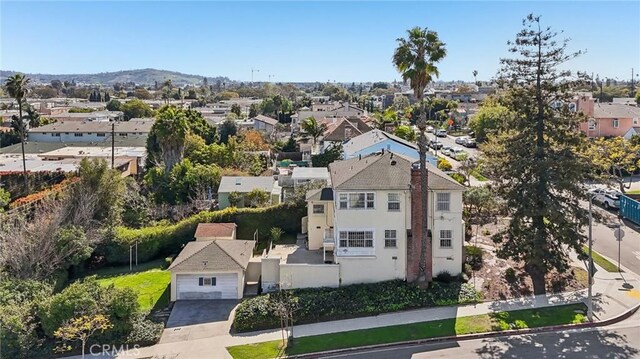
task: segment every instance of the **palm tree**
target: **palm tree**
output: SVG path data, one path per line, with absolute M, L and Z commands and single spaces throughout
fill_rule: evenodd
M 26 103 L 26 99 L 29 92 L 28 86 L 30 81 L 24 74 L 17 73 L 6 79 L 5 86 L 8 95 L 15 99 L 18 105 L 19 116 L 12 119 L 14 128 L 16 129 L 21 140 L 21 146 L 23 166 L 23 173 L 25 186 L 25 190 L 29 193 L 29 188 L 27 174 L 26 162 L 24 142 L 28 129 L 28 125 L 22 113 L 23 107 Z
M 313 117 L 309 117 L 303 121 L 301 125 L 303 132 L 308 135 L 312 137 L 314 146 L 316 143 L 318 138 L 323 134 L 326 129 L 326 124 L 320 123 Z
M 165 166 L 165 174 L 168 175 L 176 164 L 182 160 L 184 151 L 185 139 L 189 129 L 187 119 L 183 110 L 179 109 L 172 105 L 168 105 L 160 109 L 156 117 L 157 119 L 152 127 L 151 132 L 154 137 Z
M 418 281 L 423 282 L 427 281 L 426 272 L 426 250 L 428 243 L 428 222 L 427 217 L 428 201 L 426 160 L 427 146 L 425 107 L 423 101 L 425 88 L 434 78 L 440 76 L 435 64 L 443 59 L 446 54 L 445 44 L 440 41 L 437 32 L 425 28 L 415 27 L 407 31 L 407 38 L 397 38 L 398 46 L 395 51 L 392 59 L 393 63 L 402 76 L 404 81 L 408 80 L 416 98 L 421 104 L 420 115 L 417 121 L 417 126 L 420 131 L 418 140 L 420 171 L 421 199 L 422 214 L 421 219 L 421 249 L 420 253 Z
M 474 81 L 477 86 L 477 76 L 478 72 L 477 70 L 473 70 Z

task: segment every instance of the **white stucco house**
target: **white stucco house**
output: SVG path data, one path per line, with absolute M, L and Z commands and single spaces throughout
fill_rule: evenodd
M 118 121 L 114 122 L 104 121 L 62 121 L 30 129 L 28 133 L 28 140 L 35 142 L 103 142 L 111 139 L 112 133 L 117 138 L 137 138 L 146 139 L 154 122 L 153 120 L 132 120 L 130 121 Z
M 222 209 L 229 207 L 231 204 L 229 200 L 229 195 L 233 192 L 237 192 L 245 195 L 255 189 L 259 189 L 268 193 L 270 197 L 270 204 L 277 204 L 281 202 L 282 188 L 278 185 L 278 181 L 272 176 L 250 177 L 252 176 L 222 176 L 218 191 L 219 208 Z M 237 204 L 239 208 L 245 206 L 244 199 Z

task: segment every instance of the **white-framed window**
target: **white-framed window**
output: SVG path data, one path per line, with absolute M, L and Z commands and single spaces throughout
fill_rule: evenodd
M 371 192 L 356 192 L 354 193 L 341 193 L 339 196 L 339 209 L 375 209 L 375 194 Z
M 216 277 L 199 277 L 199 286 L 216 286 Z
M 385 247 L 388 248 L 392 248 L 397 247 L 397 234 L 396 230 L 385 230 Z
M 83 137 L 83 133 L 74 133 L 74 137 Z
M 613 128 L 619 128 L 619 119 L 614 119 L 613 118 L 612 123 Z
M 589 119 L 588 120 L 588 129 L 592 131 L 597 129 L 597 122 L 595 118 L 591 118 Z
M 400 198 L 399 193 L 388 193 L 388 210 L 391 211 L 400 211 Z
M 437 193 L 437 210 L 440 211 L 449 211 L 450 209 L 450 193 Z
M 60 137 L 60 133 L 51 133 L 51 136 L 54 137 Z
M 107 135 L 104 133 L 97 133 L 97 135 L 96 133 L 97 137 L 104 137 Z
M 322 204 L 314 204 L 313 207 L 313 214 L 323 214 L 325 206 Z
M 440 230 L 440 247 L 443 248 L 452 248 L 452 230 Z
M 373 231 L 339 231 L 339 243 L 340 247 L 369 248 L 373 248 Z

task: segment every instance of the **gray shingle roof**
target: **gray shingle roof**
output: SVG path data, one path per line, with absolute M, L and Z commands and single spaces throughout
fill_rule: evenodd
M 272 176 L 264 177 L 249 177 L 223 176 L 218 191 L 220 193 L 227 193 L 236 192 L 247 193 L 257 188 L 261 189 L 269 193 L 273 190 L 274 183 L 276 182 Z
M 181 272 L 196 271 L 237 270 L 245 270 L 252 255 L 255 241 L 243 240 L 215 240 L 211 241 L 196 241 L 188 243 L 173 262 L 168 270 Z
M 258 115 L 252 119 L 255 121 L 263 122 L 270 125 L 275 126 L 278 122 L 277 120 L 267 116 L 262 115 Z
M 72 133 L 76 132 L 89 133 L 111 133 L 112 129 L 112 122 L 106 121 L 63 121 L 34 128 L 29 130 L 30 133 Z M 114 127 L 114 132 L 119 133 L 141 133 L 148 134 L 155 121 L 143 120 L 133 120 L 131 121 L 116 121 Z
M 366 156 L 360 159 L 356 158 L 332 163 L 329 167 L 333 188 L 339 190 L 364 190 L 409 189 L 411 178 L 411 168 L 412 162 L 406 158 L 387 151 L 383 154 L 377 153 Z M 427 163 L 428 173 L 428 187 L 433 190 L 461 190 L 465 188 L 436 167 Z
M 595 103 L 594 106 L 594 118 L 636 118 L 640 117 L 640 107 L 631 106 L 622 104 L 612 103 Z

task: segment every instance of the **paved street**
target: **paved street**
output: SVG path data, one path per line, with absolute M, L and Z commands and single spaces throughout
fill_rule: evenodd
M 464 341 L 453 341 L 400 348 L 376 350 L 354 354 L 325 357 L 326 358 L 373 359 L 388 359 L 454 358 L 460 359 L 465 358 L 529 358 L 533 359 L 546 358 L 564 358 L 568 359 L 599 358 L 614 358 L 618 359 L 635 358 L 640 358 L 640 312 L 623 322 L 608 327 L 513 336 Z
M 620 244 L 621 264 L 637 274 L 640 274 L 640 227 L 628 221 L 623 221 L 622 223 L 625 236 Z M 605 224 L 594 221 L 593 232 L 594 243 L 593 245 L 595 250 L 612 260 L 614 264 L 617 264 L 618 254 L 618 243 L 615 239 L 613 232 L 613 228 L 611 228 Z M 602 214 L 609 223 L 618 223 L 617 212 L 609 212 L 595 205 L 594 208 L 598 213 Z

